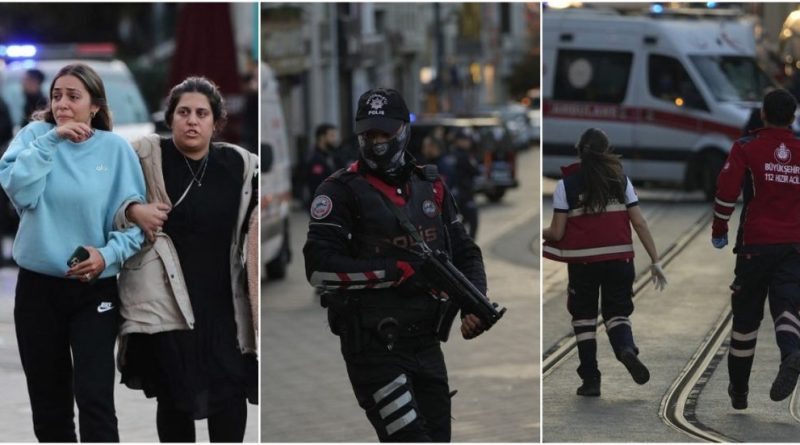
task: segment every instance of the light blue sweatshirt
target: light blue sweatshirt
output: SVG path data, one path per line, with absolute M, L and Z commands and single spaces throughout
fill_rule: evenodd
M 85 245 L 97 247 L 107 266 L 99 277 L 104 278 L 119 274 L 121 264 L 139 250 L 144 240 L 143 232 L 137 226 L 123 231 L 114 231 L 112 225 L 115 213 L 126 200 L 145 201 L 145 182 L 138 158 L 128 142 L 114 133 L 98 130 L 86 141 L 77 144 L 57 136 L 54 124 L 36 121 L 23 128 L 14 138 L 0 161 L 0 182 L 20 215 L 20 223 L 13 248 L 13 256 L 20 267 L 54 277 L 64 277 L 68 269 L 67 260 L 78 246 Z

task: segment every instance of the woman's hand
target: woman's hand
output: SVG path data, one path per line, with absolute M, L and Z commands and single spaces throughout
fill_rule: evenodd
M 90 254 L 88 259 L 74 265 L 68 270 L 66 275 L 69 277 L 75 277 L 84 282 L 89 282 L 98 277 L 103 272 L 106 267 L 105 260 L 96 248 L 89 246 L 83 246 Z
M 93 135 L 94 131 L 88 124 L 79 122 L 67 122 L 57 127 L 56 132 L 59 137 L 68 139 L 73 142 L 77 143 L 85 141 Z
M 667 284 L 667 278 L 665 274 L 661 265 L 660 261 L 654 263 L 650 265 L 651 280 L 658 291 L 663 291 Z
M 163 230 L 163 226 L 168 218 L 168 214 L 172 207 L 165 203 L 152 203 L 146 204 L 134 203 L 129 206 L 126 211 L 126 215 L 128 219 L 140 227 L 144 232 L 148 240 L 152 242 L 155 240 L 155 234 Z

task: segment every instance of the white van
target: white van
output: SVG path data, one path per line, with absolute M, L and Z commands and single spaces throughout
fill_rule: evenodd
M 0 63 L 0 94 L 8 106 L 15 129 L 18 130 L 22 117 L 25 100 L 21 85 L 21 80 L 28 69 L 35 68 L 43 72 L 45 79 L 42 85 L 42 92 L 45 97 L 49 97 L 49 90 L 53 78 L 62 67 L 75 63 L 84 63 L 92 67 L 103 81 L 113 119 L 113 131 L 130 141 L 155 132 L 155 127 L 139 88 L 126 64 L 119 60 L 73 59 L 49 60 L 27 60 L 23 62 Z
M 713 198 L 717 175 L 733 142 L 740 137 L 752 111 L 758 108 L 765 89 L 775 85 L 756 63 L 753 24 L 750 20 L 735 16 L 709 18 L 680 15 L 623 16 L 611 11 L 577 9 L 545 12 L 543 22 L 543 175 L 560 177 L 560 166 L 574 162 L 577 153 L 574 146 L 581 133 L 589 127 L 598 127 L 607 132 L 616 153 L 621 154 L 626 173 L 633 181 L 685 186 L 688 190 L 703 189 L 708 199 Z
M 272 71 L 267 65 L 262 63 L 261 68 L 261 209 L 261 262 L 265 269 L 266 277 L 270 279 L 284 278 L 291 256 L 289 237 L 289 216 L 291 196 L 291 169 L 287 134 L 276 80 Z

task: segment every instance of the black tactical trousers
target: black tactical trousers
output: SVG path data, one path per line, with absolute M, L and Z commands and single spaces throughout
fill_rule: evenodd
M 367 343 L 363 350 L 346 358 L 348 374 L 359 404 L 365 411 L 381 442 L 449 442 L 451 434 L 450 416 L 451 408 L 447 372 L 439 342 L 431 336 L 402 338 L 389 350 L 376 340 Z
M 596 328 L 598 312 L 598 299 L 611 346 L 617 355 L 628 346 L 638 353 L 633 339 L 631 323 L 629 317 L 633 311 L 632 287 L 635 276 L 633 260 L 613 260 L 584 264 L 568 264 L 569 283 L 567 307 L 572 317 L 572 323 L 577 342 L 580 364 L 577 372 L 582 379 L 598 378 L 600 374 L 596 358 Z
M 764 314 L 765 299 L 769 299 L 770 310 L 775 326 L 776 342 L 780 350 L 782 359 L 800 348 L 800 316 L 797 311 L 800 307 L 800 253 L 793 247 L 788 246 L 770 253 L 743 255 L 737 257 L 734 282 L 731 286 L 732 290 L 731 302 L 733 317 L 733 325 L 728 356 L 728 365 L 730 380 L 736 391 L 741 392 L 748 390 L 748 384 L 756 346 L 759 327 Z

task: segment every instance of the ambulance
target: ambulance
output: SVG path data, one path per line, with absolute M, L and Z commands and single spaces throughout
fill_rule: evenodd
M 717 177 L 733 142 L 741 136 L 751 114 L 758 109 L 765 90 L 775 85 L 757 64 L 753 20 L 727 11 L 713 17 L 691 10 L 632 16 L 604 10 L 574 9 L 545 12 L 543 22 L 543 175 L 556 178 L 560 176 L 560 166 L 576 162 L 575 144 L 581 133 L 589 127 L 599 127 L 608 134 L 615 152 L 621 155 L 626 174 L 635 182 L 683 187 L 687 190 L 703 190 L 707 199 L 713 199 Z
M 281 279 L 285 277 L 291 259 L 290 240 L 290 231 L 291 171 L 288 140 L 285 122 L 279 95 L 277 81 L 269 66 L 263 63 L 260 67 L 261 95 L 261 198 L 261 259 L 266 279 Z

